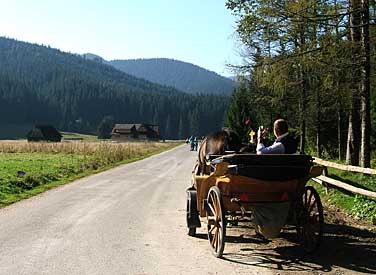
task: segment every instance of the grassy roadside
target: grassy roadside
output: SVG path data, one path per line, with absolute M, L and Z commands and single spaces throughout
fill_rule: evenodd
M 312 181 L 310 183 L 315 186 L 319 193 L 321 197 L 329 203 L 345 210 L 349 214 L 359 219 L 367 220 L 376 225 L 376 200 L 371 199 L 363 196 L 353 194 L 344 190 L 338 190 L 333 188 L 329 188 L 327 193 L 326 188 Z M 328 168 L 329 177 L 345 182 L 354 186 L 373 191 L 376 191 L 376 176 L 365 175 L 358 173 L 354 173 L 337 170 L 338 169 Z
M 72 139 L 80 139 L 84 141 L 99 141 L 97 137 L 98 136 L 92 135 L 82 134 L 78 133 L 68 132 L 61 132 L 63 140 Z
M 0 208 L 15 202 L 38 194 L 57 186 L 65 184 L 74 180 L 80 178 L 109 169 L 122 164 L 128 163 L 148 157 L 176 147 L 181 143 L 118 143 L 100 142 L 40 143 L 11 142 L 0 142 Z

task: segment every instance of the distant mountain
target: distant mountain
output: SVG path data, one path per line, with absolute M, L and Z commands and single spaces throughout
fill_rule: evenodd
M 237 81 L 237 76 L 228 76 L 227 78 L 235 82 Z
M 90 53 L 85 53 L 87 54 L 82 54 L 82 56 L 84 59 L 96 61 L 102 63 L 105 61 L 103 58 L 97 55 Z
M 231 95 L 237 83 L 228 78 L 221 76 L 216 73 L 186 62 L 164 58 L 153 58 L 151 59 L 141 59 L 119 60 L 108 61 L 107 63 L 122 71 L 134 76 L 148 80 L 152 82 L 168 86 L 193 94 L 210 94 Z
M 181 138 L 191 135 L 203 135 L 220 128 L 229 102 L 229 97 L 221 96 L 195 96 L 185 93 L 174 88 L 161 85 L 126 74 L 107 64 L 100 62 L 98 58 L 92 55 L 81 56 L 63 52 L 57 49 L 0 37 L 0 138 L 17 137 L 8 132 L 22 132 L 20 125 L 51 124 L 61 130 L 88 133 L 95 133 L 100 122 L 106 117 L 111 116 L 116 123 L 148 123 L 159 124 L 164 138 Z

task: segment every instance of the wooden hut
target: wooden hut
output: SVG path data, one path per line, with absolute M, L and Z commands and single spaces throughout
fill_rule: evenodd
M 61 142 L 62 136 L 60 132 L 56 130 L 53 126 L 49 125 L 35 125 L 34 128 L 29 131 L 27 135 L 27 139 L 29 142 L 32 141 L 42 141 L 57 142 Z
M 111 134 L 112 140 L 116 141 L 149 140 L 159 140 L 160 138 L 159 125 L 145 124 L 115 124 Z

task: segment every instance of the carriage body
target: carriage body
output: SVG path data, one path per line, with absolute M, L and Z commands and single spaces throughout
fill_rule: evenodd
M 300 234 L 313 229 L 306 227 L 312 224 L 319 227 L 315 233 L 315 243 L 305 244 L 303 239 L 303 246 L 309 252 L 315 250 L 320 242 L 323 220 L 322 208 L 320 198 L 312 186 L 306 187 L 306 184 L 310 177 L 316 176 L 321 173 L 320 167 L 313 166 L 313 158 L 307 155 L 266 155 L 244 154 L 232 154 L 220 156 L 209 156 L 203 175 L 197 175 L 193 172 L 192 179 L 193 183 L 191 188 L 187 190 L 188 194 L 187 209 L 187 218 L 188 234 L 193 236 L 200 222 L 198 216 L 202 218 L 207 217 L 208 227 L 208 237 L 212 247 L 213 254 L 218 257 L 222 256 L 224 244 L 226 224 L 228 220 L 241 220 L 252 215 L 252 208 L 262 204 L 274 204 L 290 202 L 290 211 L 293 222 Z M 309 209 L 312 198 L 318 213 L 310 217 Z M 223 231 L 214 236 L 220 240 L 213 241 L 214 235 L 209 233 L 213 226 Z M 224 243 L 222 248 L 220 242 Z

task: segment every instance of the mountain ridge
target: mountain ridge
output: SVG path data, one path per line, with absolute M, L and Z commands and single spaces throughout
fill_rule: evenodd
M 195 96 L 167 86 L 157 84 L 125 73 L 107 64 L 90 60 L 76 54 L 66 53 L 61 50 L 8 38 L 0 37 L 0 94 L 0 124 L 24 125 L 37 124 L 52 124 L 61 130 L 85 133 L 95 133 L 100 121 L 106 117 L 111 116 L 115 122 L 128 123 L 138 122 L 159 124 L 164 137 L 169 138 L 182 138 L 192 134 L 203 135 L 218 129 L 223 125 L 223 118 L 229 102 L 229 97 L 219 96 Z
M 235 81 L 220 75 L 215 72 L 206 69 L 194 64 L 188 62 L 167 58 L 141 58 L 137 59 L 127 59 L 125 60 L 117 59 L 105 62 L 111 65 L 118 69 L 131 75 L 151 81 L 151 82 L 173 87 L 191 94 L 212 94 L 231 95 L 237 84 Z
M 215 72 L 189 62 L 179 60 L 170 58 L 148 58 L 122 59 L 106 60 L 101 56 L 91 53 L 86 53 L 81 55 L 83 58 L 101 63 L 110 65 L 121 71 L 133 76 L 161 85 L 171 87 L 190 94 L 208 94 L 231 95 L 238 84 L 235 77 L 229 77 L 223 76 Z M 187 76 L 184 78 L 180 77 L 183 75 Z M 180 75 L 175 73 L 180 71 Z

